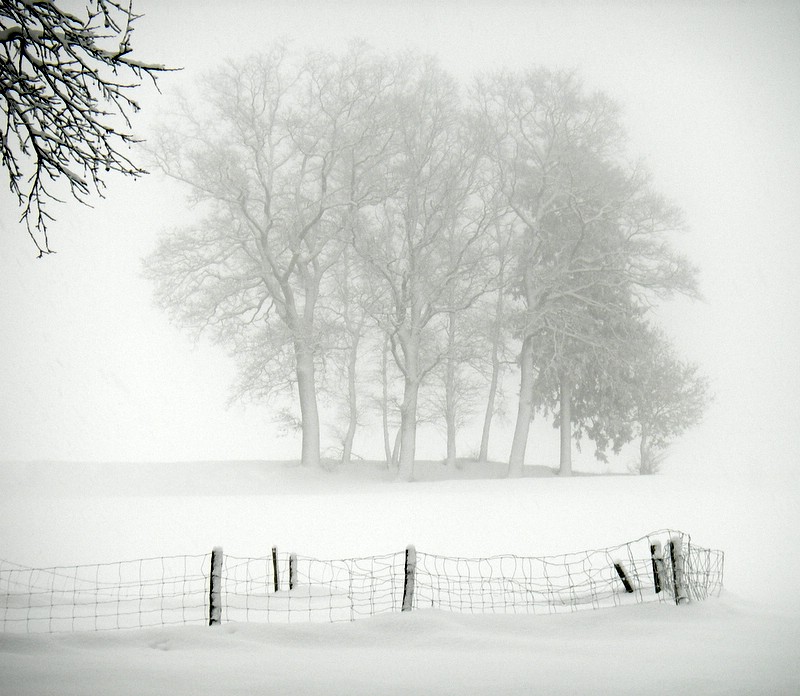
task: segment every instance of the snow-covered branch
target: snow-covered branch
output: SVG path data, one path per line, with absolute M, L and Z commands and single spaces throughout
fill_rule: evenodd
M 40 255 L 52 252 L 48 239 L 48 225 L 54 219 L 45 206 L 51 201 L 59 201 L 58 181 L 66 181 L 71 197 L 85 204 L 92 192 L 102 197 L 110 172 L 136 177 L 146 173 L 125 152 L 136 139 L 130 132 L 130 114 L 140 109 L 130 94 L 147 76 L 155 85 L 158 75 L 169 68 L 132 58 L 131 39 L 136 19 L 131 4 L 108 0 L 89 0 L 83 18 L 64 11 L 58 1 L 3 0 L 0 4 L 0 149 L 10 188 L 22 210 L 21 218 Z

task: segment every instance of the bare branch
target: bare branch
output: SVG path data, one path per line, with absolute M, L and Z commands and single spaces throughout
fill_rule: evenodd
M 130 95 L 147 76 L 155 85 L 159 74 L 170 69 L 161 65 L 139 61 L 131 56 L 131 38 L 137 18 L 131 5 L 109 0 L 90 0 L 83 19 L 66 12 L 54 1 L 1 0 L 0 7 L 0 149 L 10 188 L 22 210 L 21 219 L 41 256 L 52 252 L 48 239 L 48 225 L 53 219 L 46 207 L 49 201 L 59 201 L 58 182 L 65 182 L 72 198 L 86 205 L 92 192 L 103 198 L 106 178 L 113 172 L 136 178 L 147 173 L 124 152 L 137 140 L 129 131 L 131 114 L 140 108 Z

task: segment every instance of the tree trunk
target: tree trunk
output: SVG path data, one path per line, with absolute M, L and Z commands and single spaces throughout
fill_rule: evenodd
M 353 309 L 351 297 L 351 270 L 349 248 L 346 244 L 342 252 L 342 274 L 340 285 L 342 296 L 343 322 L 349 342 L 347 358 L 347 379 L 348 391 L 347 396 L 348 418 L 347 430 L 343 439 L 341 464 L 349 464 L 351 459 L 353 442 L 358 423 L 357 395 L 356 388 L 358 348 L 363 329 L 364 321 L 354 321 L 352 314 Z
M 455 312 L 448 312 L 448 354 L 445 369 L 445 409 L 446 431 L 446 466 L 453 467 L 456 463 L 456 419 L 457 415 L 456 400 L 456 375 L 455 344 L 456 316 Z
M 419 336 L 412 332 L 403 331 L 398 333 L 398 338 L 403 356 L 404 389 L 403 400 L 400 409 L 400 449 L 398 467 L 398 478 L 409 481 L 413 480 L 416 438 L 418 397 L 420 385 L 419 362 Z
M 401 432 L 400 453 L 398 474 L 399 478 L 409 481 L 413 481 L 414 469 L 415 449 L 417 418 L 417 404 L 419 388 L 419 383 L 407 377 L 405 381 L 404 398 L 401 410 Z
M 389 406 L 388 379 L 388 359 L 389 349 L 388 345 L 389 339 L 386 335 L 383 342 L 381 360 L 381 384 L 382 388 L 381 399 L 381 413 L 385 455 L 387 468 L 393 468 L 394 460 L 392 446 L 390 441 L 390 437 L 388 415 Z
M 358 336 L 353 336 L 353 340 L 348 361 L 348 427 L 343 442 L 342 464 L 349 464 L 351 459 L 353 442 L 358 423 L 356 379 L 358 351 L 358 346 L 359 340 Z
M 390 453 L 390 461 L 389 465 L 392 470 L 397 470 L 399 466 L 399 461 L 401 442 L 402 428 L 398 427 L 395 436 L 394 445 Z
M 559 417 L 560 435 L 560 457 L 559 476 L 572 476 L 571 444 L 572 440 L 571 433 L 571 406 L 572 390 L 570 380 L 564 377 L 560 377 L 560 413 Z
M 456 453 L 456 429 L 454 416 L 448 414 L 447 432 L 446 441 L 446 466 L 451 467 L 455 466 L 457 462 Z
M 518 477 L 522 475 L 531 420 L 533 416 L 533 388 L 534 382 L 533 345 L 530 338 L 526 338 L 523 342 L 520 355 L 520 390 L 517 416 L 511 450 L 509 458 L 508 473 L 509 477 Z
M 500 373 L 500 349 L 502 330 L 503 300 L 502 274 L 501 278 L 501 287 L 498 293 L 498 300 L 496 306 L 494 329 L 492 339 L 492 370 L 482 431 L 479 456 L 479 462 L 488 462 L 488 449 L 491 425 L 493 420 Z
M 651 451 L 648 442 L 648 438 L 646 430 L 642 428 L 640 443 L 640 456 L 639 473 L 642 475 L 648 475 L 653 473 L 653 470 L 651 458 Z
M 320 451 L 320 426 L 315 381 L 315 369 L 313 355 L 313 351 L 301 341 L 295 341 L 296 369 L 301 416 L 302 434 L 302 444 L 301 465 L 311 467 L 317 467 L 321 466 Z
M 499 369 L 493 366 L 489 390 L 487 397 L 487 402 L 482 431 L 478 461 L 485 463 L 488 461 L 488 450 L 491 426 L 494 414 L 496 396 L 497 392 L 499 375 Z

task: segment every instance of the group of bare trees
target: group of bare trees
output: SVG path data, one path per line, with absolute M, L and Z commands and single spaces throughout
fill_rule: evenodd
M 343 459 L 350 459 L 359 426 L 380 421 L 387 461 L 404 479 L 413 477 L 417 424 L 424 420 L 444 424 L 448 463 L 455 463 L 458 429 L 472 418 L 483 418 L 480 457 L 486 459 L 493 416 L 505 401 L 502 388 L 510 369 L 518 369 L 520 384 L 508 473 L 521 475 L 530 421 L 537 410 L 557 415 L 563 433 L 562 473 L 569 474 L 572 438 L 590 437 L 599 455 L 640 437 L 643 469 L 652 468 L 653 453 L 700 416 L 706 388 L 695 367 L 678 361 L 663 334 L 649 325 L 648 308 L 674 293 L 695 294 L 695 269 L 670 247 L 669 236 L 683 225 L 678 211 L 654 193 L 644 171 L 627 160 L 618 110 L 606 96 L 587 93 L 574 74 L 541 70 L 485 76 L 464 89 L 431 58 L 380 55 L 355 43 L 342 55 L 315 53 L 296 55 L 280 44 L 258 58 L 225 65 L 203 82 L 199 99 L 185 101 L 152 148 L 160 169 L 185 183 L 204 214 L 181 229 L 167 232 L 145 265 L 162 305 L 178 323 L 225 344 L 241 366 L 236 395 L 267 399 L 291 392 L 299 409 L 285 415 L 302 430 L 302 462 L 313 467 L 321 461 L 321 411 L 345 418 L 339 433 Z

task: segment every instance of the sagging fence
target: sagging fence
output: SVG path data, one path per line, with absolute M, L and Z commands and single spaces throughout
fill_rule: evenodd
M 458 558 L 418 552 L 411 546 L 400 552 L 379 556 L 334 560 L 321 560 L 273 550 L 261 558 L 226 556 L 219 547 L 204 555 L 162 557 L 112 563 L 36 569 L 0 560 L 0 624 L 5 632 L 66 632 L 140 628 L 176 624 L 214 624 L 230 622 L 326 622 L 349 621 L 378 614 L 428 608 L 471 613 L 551 613 L 656 601 L 681 602 L 702 600 L 722 591 L 724 553 L 694 545 L 687 533 L 663 530 L 617 546 L 555 556 L 532 557 L 505 555 L 483 558 Z

